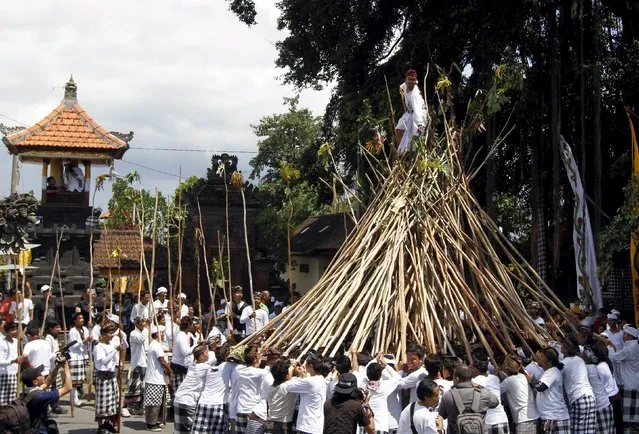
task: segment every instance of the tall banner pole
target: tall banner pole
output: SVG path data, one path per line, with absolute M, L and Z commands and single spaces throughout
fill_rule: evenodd
M 631 254 L 632 289 L 633 295 L 635 324 L 639 324 L 639 250 L 639 240 L 636 233 L 632 233 L 630 246 Z M 626 112 L 628 119 L 631 135 L 632 157 L 632 176 L 633 178 L 639 175 L 639 147 L 632 117 L 633 114 L 630 108 L 626 107 Z

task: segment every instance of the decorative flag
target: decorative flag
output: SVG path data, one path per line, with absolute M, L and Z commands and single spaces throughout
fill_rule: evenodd
M 639 324 L 639 259 L 638 255 L 639 251 L 639 241 L 636 234 L 632 233 L 631 236 L 631 244 L 630 242 L 631 257 L 632 289 L 633 293 L 635 320 L 635 324 Z M 635 130 L 631 115 L 632 113 L 628 107 L 626 107 L 626 113 L 628 117 L 631 135 L 632 157 L 632 177 L 639 175 L 639 148 Z
M 560 140 L 560 154 L 565 165 L 570 183 L 574 193 L 573 236 L 577 276 L 577 293 L 580 305 L 587 308 L 593 313 L 603 306 L 600 283 L 597 271 L 597 263 L 594 242 L 588 210 L 585 201 L 585 194 L 577 166 L 570 147 L 562 136 Z

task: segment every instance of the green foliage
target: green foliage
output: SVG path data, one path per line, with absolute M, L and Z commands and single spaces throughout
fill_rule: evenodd
M 634 176 L 624 189 L 624 194 L 625 200 L 608 226 L 600 233 L 598 241 L 599 247 L 599 254 L 598 263 L 600 279 L 603 283 L 607 278 L 615 263 L 616 258 L 622 255 L 629 258 L 631 236 L 639 236 L 639 176 Z
M 529 239 L 532 222 L 530 205 L 524 194 L 515 194 L 507 192 L 498 192 L 494 195 L 493 200 L 496 212 L 496 223 L 502 230 L 504 235 L 512 242 L 518 244 L 525 244 Z

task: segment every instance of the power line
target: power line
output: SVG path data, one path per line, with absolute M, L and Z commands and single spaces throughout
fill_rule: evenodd
M 13 118 L 8 116 L 1 113 L 0 112 L 0 117 L 2 117 L 12 121 L 23 126 L 27 127 L 28 125 Z
M 159 173 L 166 175 L 171 176 L 178 178 L 182 178 L 179 175 L 162 171 L 157 169 L 146 166 L 137 163 L 131 162 L 123 159 L 119 161 L 121 161 L 128 164 L 142 168 Z
M 158 151 L 181 152 L 193 152 L 216 153 L 243 154 L 255 154 L 259 151 L 241 150 L 220 150 L 202 149 L 190 148 L 192 149 L 178 148 L 153 148 L 145 147 L 141 148 L 137 147 L 130 147 L 129 151 L 137 150 L 148 151 Z

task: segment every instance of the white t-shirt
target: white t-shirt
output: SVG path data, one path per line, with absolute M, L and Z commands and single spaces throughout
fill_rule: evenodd
M 207 337 L 207 340 L 215 336 L 218 336 L 220 340 L 221 345 L 224 345 L 227 341 L 226 337 L 224 335 L 217 326 L 212 326 L 210 331 Z
M 50 346 L 47 342 L 41 339 L 36 339 L 28 342 L 24 348 L 23 352 L 23 356 L 26 357 L 32 367 L 36 368 L 42 365 L 44 366 L 43 375 L 45 376 L 49 374 L 51 368 L 50 364 L 53 356 Z
M 95 324 L 92 329 L 91 332 L 92 339 L 94 342 L 98 342 L 100 338 L 101 331 L 101 327 L 99 324 Z
M 563 358 L 564 369 L 562 371 L 565 393 L 568 399 L 570 405 L 583 396 L 594 396 L 593 391 L 588 379 L 588 375 L 586 365 L 583 359 L 578 356 L 572 356 Z
M 617 351 L 621 350 L 623 347 L 625 343 L 623 339 L 624 332 L 620 328 L 620 330 L 616 332 L 612 332 L 610 329 L 606 329 L 603 333 L 615 346 Z
M 197 363 L 189 367 L 187 374 L 175 393 L 174 402 L 183 405 L 195 407 L 205 386 L 207 374 L 211 367 L 210 363 Z
M 101 342 L 95 346 L 93 350 L 94 360 L 94 365 L 97 371 L 107 371 L 114 372 L 117 368 L 117 364 L 116 359 L 119 353 L 111 344 L 105 344 Z
M 227 401 L 230 384 L 231 373 L 233 364 L 224 362 L 215 367 L 211 367 L 208 371 L 206 376 L 204 388 L 198 402 L 199 404 L 214 405 L 223 405 Z
M 376 431 L 389 432 L 389 419 L 388 398 L 396 389 L 401 378 L 397 372 L 391 367 L 388 364 L 382 372 L 382 377 L 379 383 L 377 390 L 371 390 L 367 385 L 366 389 L 369 390 L 370 394 L 369 404 L 374 415 L 375 429 Z M 366 379 L 365 384 L 368 384 L 368 379 Z
M 165 358 L 165 353 L 160 343 L 155 339 L 151 341 L 151 342 L 148 348 L 147 355 L 147 367 L 144 379 L 145 383 L 160 385 L 166 385 L 164 374 L 164 367 L 160 364 L 159 357 Z
M 284 383 L 277 386 L 269 388 L 268 397 L 268 420 L 271 421 L 286 423 L 293 421 L 295 406 L 297 399 L 297 394 L 291 393 L 287 393 Z
M 500 388 L 502 394 L 506 400 L 515 424 L 538 419 L 539 415 L 535 402 L 535 398 L 526 378 L 521 372 L 517 374 L 509 376 L 502 381 Z
M 485 418 L 485 425 L 490 426 L 499 424 L 508 423 L 508 419 L 501 401 L 501 394 L 499 377 L 490 374 L 486 376 L 482 375 L 473 378 L 472 382 L 485 388 L 493 394 L 499 401 L 499 405 L 492 409 L 488 409 Z
M 115 334 L 109 344 L 114 348 L 121 345 L 121 350 L 125 350 L 129 347 L 127 339 L 125 333 L 120 331 Z M 120 363 L 120 351 L 116 351 L 115 361 L 116 365 Z
M 600 379 L 598 370 L 596 365 L 592 364 L 587 364 L 586 367 L 587 368 L 588 380 L 592 388 L 595 397 L 596 409 L 601 410 L 608 407 L 610 404 L 606 390 L 604 382 Z
M 193 360 L 192 354 L 193 350 L 196 345 L 195 342 L 191 347 L 189 336 L 183 331 L 179 331 L 175 337 L 172 350 L 172 363 L 178 364 L 184 367 L 188 367 Z
M 530 363 L 525 367 L 525 371 L 530 375 L 537 381 L 539 381 L 544 372 L 543 368 L 542 368 L 534 361 Z
M 437 422 L 438 412 L 423 406 L 418 402 L 416 402 L 412 421 L 418 434 L 437 434 Z M 410 413 L 412 404 L 411 402 L 401 413 L 399 421 L 398 434 L 412 434 L 411 423 L 411 415 Z
M 264 377 L 268 372 L 263 369 L 248 366 L 240 370 L 235 370 L 232 374 L 232 380 L 233 384 L 237 384 L 238 389 L 237 402 L 237 414 L 247 414 L 252 412 L 255 406 L 259 404 L 261 395 L 261 385 Z
M 15 360 L 18 356 L 18 342 L 16 337 L 10 343 L 6 338 L 2 337 L 0 340 L 0 373 L 7 374 L 11 374 L 15 375 L 18 370 L 18 364 L 11 361 Z
M 16 305 L 15 301 L 11 303 L 9 310 L 9 314 L 15 316 L 18 314 L 18 311 L 21 311 L 21 320 L 22 324 L 27 325 L 31 320 L 30 316 L 30 312 L 33 312 L 34 308 L 34 305 L 31 299 L 25 297 L 24 302 L 24 309 L 22 301 Z M 16 322 L 18 319 L 16 317 Z
M 246 335 L 248 336 L 260 330 L 269 322 L 268 318 L 268 314 L 264 310 L 259 308 L 254 311 L 252 306 L 248 305 L 242 312 L 240 318 L 240 323 L 245 325 Z M 255 311 L 255 317 L 250 319 L 250 315 Z
M 132 330 L 129 337 L 131 349 L 131 368 L 134 369 L 137 367 L 147 367 L 147 352 L 149 344 L 149 331 L 146 327 L 140 331 L 137 327 L 133 330 Z
M 319 434 L 323 433 L 324 417 L 324 404 L 326 397 L 326 383 L 324 378 L 320 375 L 314 375 L 303 379 L 295 378 L 284 383 L 288 393 L 298 393 L 300 397 L 299 411 L 296 426 L 296 430 L 312 434 Z
M 619 384 L 624 386 L 625 389 L 630 390 L 639 390 L 639 375 L 636 374 L 639 372 L 639 345 L 638 340 L 634 339 L 625 342 L 623 350 L 616 351 L 609 347 L 609 357 L 615 368 L 615 378 Z
M 403 390 L 410 389 L 410 402 L 417 402 L 416 388 L 420 381 L 426 377 L 428 373 L 425 367 L 421 366 L 421 367 L 414 371 L 404 376 L 400 381 L 398 388 Z
M 568 409 L 564 400 L 563 389 L 563 376 L 561 371 L 557 367 L 552 367 L 546 370 L 539 381 L 549 388 L 542 392 L 536 391 L 536 400 L 537 408 L 540 414 L 541 419 L 546 420 L 551 420 L 556 421 L 569 419 L 569 414 Z
M 185 304 L 184 303 L 181 305 L 180 312 L 180 318 L 182 318 L 186 316 L 188 316 L 189 307 Z
M 69 350 L 72 360 L 87 360 L 89 357 L 89 351 L 88 344 L 84 344 L 84 340 L 89 336 L 89 332 L 88 328 L 83 326 L 82 329 L 82 333 L 75 327 L 71 328 L 69 332 L 69 341 L 77 341 Z
M 611 397 L 619 393 L 619 389 L 615 381 L 609 366 L 607 362 L 600 362 L 597 366 L 598 373 L 600 378 L 604 385 L 607 397 Z

